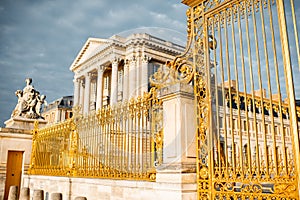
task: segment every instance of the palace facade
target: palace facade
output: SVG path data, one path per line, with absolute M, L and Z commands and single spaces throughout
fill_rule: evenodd
M 43 108 L 43 110 L 42 115 L 47 122 L 47 124 L 51 124 L 56 123 L 63 121 L 72 117 L 73 97 L 74 96 L 64 96 L 50 103 Z
M 99 108 L 141 95 L 150 90 L 149 78 L 160 66 L 165 64 L 167 60 L 172 60 L 175 56 L 180 54 L 185 48 L 181 46 L 144 33 L 129 35 L 127 38 L 115 35 L 108 39 L 90 38 L 88 39 L 71 65 L 70 69 L 74 74 L 74 106 L 80 105 L 84 115 Z

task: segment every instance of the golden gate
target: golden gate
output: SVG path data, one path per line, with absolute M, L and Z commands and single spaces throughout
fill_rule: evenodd
M 270 0 L 186 0 L 182 1 L 191 7 L 187 10 L 188 40 L 188 47 L 185 55 L 180 59 L 193 60 L 194 88 L 197 111 L 197 155 L 198 199 L 299 199 L 299 174 L 300 170 L 299 137 L 300 107 L 296 105 L 295 94 L 300 97 L 299 81 L 300 77 L 299 71 L 300 63 L 298 35 L 294 1 Z M 295 85 L 293 80 L 297 81 Z

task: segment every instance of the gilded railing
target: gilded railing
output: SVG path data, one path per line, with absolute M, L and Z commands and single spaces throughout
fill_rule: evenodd
M 156 98 L 156 92 L 153 88 L 151 92 L 135 99 L 112 106 L 105 107 L 86 116 L 75 113 L 73 118 L 59 124 L 40 129 L 35 128 L 33 132 L 33 146 L 30 170 L 30 174 L 62 176 L 85 177 L 114 178 L 119 179 L 155 180 L 155 166 L 161 163 L 162 145 L 161 137 L 163 132 L 162 127 L 162 109 L 161 101 Z

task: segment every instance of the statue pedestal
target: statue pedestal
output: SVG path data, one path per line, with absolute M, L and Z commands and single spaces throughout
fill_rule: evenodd
M 39 124 L 39 128 L 40 128 L 44 127 L 47 123 L 47 121 L 43 119 L 30 119 L 25 118 L 21 117 L 13 117 L 15 118 L 10 118 L 10 119 L 4 122 L 6 126 L 5 128 L 10 128 L 26 130 L 33 130 L 34 128 L 34 122 L 37 120 L 38 120 Z

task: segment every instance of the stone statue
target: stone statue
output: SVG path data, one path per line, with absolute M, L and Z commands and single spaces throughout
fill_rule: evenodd
M 26 85 L 23 90 L 17 90 L 15 93 L 18 98 L 18 102 L 13 112 L 12 113 L 11 117 L 15 117 L 20 116 L 26 118 L 32 119 L 36 119 L 43 118 L 41 115 L 41 111 L 42 107 L 43 104 L 47 104 L 45 95 L 40 95 L 40 93 L 36 90 L 34 88 L 31 84 L 32 83 L 32 79 L 31 78 L 27 78 L 25 79 Z

